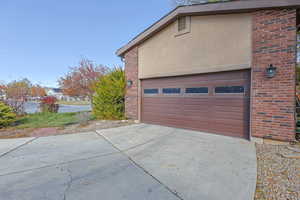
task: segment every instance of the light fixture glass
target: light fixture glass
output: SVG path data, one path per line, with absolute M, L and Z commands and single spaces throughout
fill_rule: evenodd
M 273 78 L 276 74 L 277 72 L 277 68 L 272 65 L 274 64 L 270 64 L 268 68 L 267 66 L 266 72 L 266 76 L 269 78 Z
M 133 85 L 133 81 L 131 80 L 127 80 L 127 87 L 131 87 Z

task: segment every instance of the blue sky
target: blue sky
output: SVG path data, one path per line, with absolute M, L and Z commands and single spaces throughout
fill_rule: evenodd
M 153 0 L 143 1 L 139 0 L 119 1 L 89 0 L 1 0 L 0 5 L 0 81 L 8 82 L 12 80 L 28 77 L 34 83 L 38 83 L 47 86 L 56 86 L 58 78 L 66 73 L 69 67 L 76 65 L 81 58 L 84 57 L 92 60 L 99 64 L 109 65 L 109 66 L 122 64 L 119 58 L 115 55 L 115 51 L 135 36 L 168 12 L 173 8 L 170 0 Z

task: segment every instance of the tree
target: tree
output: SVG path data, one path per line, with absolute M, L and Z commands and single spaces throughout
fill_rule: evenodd
M 6 89 L 6 85 L 5 84 L 1 84 L 0 82 L 0 94 L 2 90 L 3 91 Z
M 125 94 L 126 84 L 125 73 L 122 68 L 118 67 L 112 70 L 106 75 L 101 78 L 96 84 L 96 88 L 95 93 L 93 97 L 93 113 L 97 119 L 109 119 L 111 120 L 122 119 L 125 117 L 124 111 L 125 113 Z
M 0 100 L 4 100 L 5 98 L 6 85 L 0 83 Z
M 19 81 L 12 81 L 11 83 L 7 84 L 5 91 L 7 100 L 6 101 L 7 104 L 12 107 L 13 111 L 18 114 L 24 114 L 25 110 L 25 103 L 26 101 L 28 96 L 30 96 L 30 89 L 32 86 L 31 82 L 27 79 L 23 79 Z
M 31 87 L 30 90 L 31 90 L 30 92 L 32 97 L 42 97 L 46 96 L 46 92 L 44 88 L 38 85 L 35 85 Z
M 0 84 L 0 90 L 4 90 L 6 87 L 4 84 Z
M 16 120 L 16 116 L 14 112 L 13 114 L 13 110 L 10 107 L 6 105 L 2 102 L 0 102 L 0 129 L 7 126 L 11 124 Z
M 197 4 L 212 3 L 219 2 L 223 2 L 234 1 L 232 0 L 172 0 L 172 2 L 175 6 L 190 5 Z
M 30 89 L 32 86 L 31 82 L 27 79 L 23 79 L 19 81 L 13 81 L 8 84 L 7 84 L 6 88 L 6 92 L 7 98 L 13 99 L 20 100 L 26 99 L 30 94 Z
M 97 65 L 93 62 L 87 59 L 82 59 L 79 63 L 79 65 L 74 67 L 70 67 L 70 72 L 63 77 L 60 78 L 58 82 L 65 95 L 67 95 L 75 97 L 89 97 L 89 99 L 92 99 L 92 94 L 93 96 L 96 81 L 106 73 L 108 69 L 108 67 L 101 65 Z

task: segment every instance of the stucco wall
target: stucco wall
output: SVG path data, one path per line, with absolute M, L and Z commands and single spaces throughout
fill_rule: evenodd
M 252 25 L 251 14 L 232 14 L 228 15 L 191 16 L 191 32 L 176 37 L 176 22 L 174 22 L 151 38 L 147 40 L 139 46 L 138 56 L 139 72 L 139 78 L 143 78 L 190 74 L 241 69 L 250 68 L 251 58 L 251 35 Z

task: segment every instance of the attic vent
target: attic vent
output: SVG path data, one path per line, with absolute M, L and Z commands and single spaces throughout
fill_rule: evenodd
M 180 17 L 178 20 L 178 31 L 181 31 L 186 29 L 186 17 Z
M 191 30 L 191 17 L 189 16 L 182 16 L 184 17 L 179 17 L 176 22 L 176 26 L 174 26 L 175 32 L 175 37 L 183 35 L 189 33 Z

